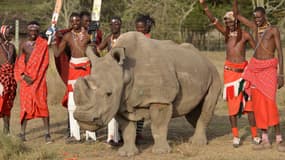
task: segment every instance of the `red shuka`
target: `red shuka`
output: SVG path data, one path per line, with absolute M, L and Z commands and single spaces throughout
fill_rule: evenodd
M 270 126 L 275 125 L 279 123 L 279 115 L 277 106 L 276 102 L 277 82 L 277 69 L 278 61 L 276 58 L 265 60 L 260 60 L 252 58 L 249 63 L 242 77 L 250 83 L 246 87 L 246 91 L 250 94 L 252 98 L 252 102 L 255 116 L 257 128 L 266 129 Z
M 3 86 L 4 91 L 3 92 L 1 97 L 0 95 L 0 117 L 4 116 L 5 115 L 10 116 L 11 110 L 13 106 L 14 99 L 16 94 L 16 89 L 17 85 L 15 80 L 14 77 L 14 73 L 13 68 L 15 67 L 11 64 L 7 63 L 1 65 L 0 70 L 0 82 Z
M 21 54 L 16 61 L 15 67 L 14 72 L 15 70 L 15 79 L 20 82 L 20 104 L 21 110 L 20 114 L 21 124 L 24 119 L 31 119 L 39 117 L 48 117 L 49 113 L 47 103 L 47 89 L 46 76 L 46 72 L 48 68 L 49 60 L 48 48 L 47 41 L 39 36 L 35 42 L 35 46 L 33 50 L 27 63 L 25 63 L 25 56 L 26 58 L 25 52 Z M 21 77 L 22 73 L 28 76 L 33 80 L 33 84 L 29 85 Z
M 235 115 L 239 113 L 241 103 L 243 103 L 243 93 L 241 92 L 236 95 L 234 95 L 234 90 L 238 90 L 240 86 L 234 83 L 240 83 L 242 72 L 237 72 L 225 69 L 224 70 L 224 83 L 226 88 L 225 89 L 225 94 L 228 106 L 228 111 L 229 115 Z M 244 69 L 247 65 L 247 61 L 245 61 L 242 63 L 233 63 L 229 61 L 226 61 L 224 66 L 227 67 L 234 69 Z M 243 110 L 245 112 L 253 111 L 253 109 L 251 105 L 247 102 L 244 107 Z M 237 88 L 233 87 L 236 86 Z

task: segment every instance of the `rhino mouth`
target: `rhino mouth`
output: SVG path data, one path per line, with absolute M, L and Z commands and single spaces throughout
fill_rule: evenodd
M 91 122 L 82 121 L 78 120 L 78 123 L 81 129 L 91 131 L 95 131 L 99 129 L 103 128 L 103 126 L 101 122 L 99 121 L 101 120 L 98 120 Z
M 98 117 L 91 114 L 89 113 L 91 112 L 87 112 L 75 110 L 74 115 L 74 117 L 77 121 L 82 129 L 88 130 L 93 131 L 91 130 L 96 130 L 101 128 L 105 125 L 104 124 L 101 117 L 100 116 Z

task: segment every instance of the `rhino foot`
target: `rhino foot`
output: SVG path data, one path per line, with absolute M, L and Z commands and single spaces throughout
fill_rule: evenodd
M 167 144 L 165 145 L 154 145 L 152 149 L 152 152 L 157 154 L 170 153 L 171 151 L 171 147 Z
M 136 146 L 132 147 L 130 147 L 125 145 L 119 149 L 118 152 L 120 156 L 127 156 L 128 157 L 133 156 L 139 153 L 139 152 Z
M 195 136 L 192 136 L 189 140 L 189 141 L 192 145 L 199 146 L 203 146 L 207 144 L 208 142 L 207 143 L 207 138 L 204 136 L 199 135 L 197 136 L 193 135 Z

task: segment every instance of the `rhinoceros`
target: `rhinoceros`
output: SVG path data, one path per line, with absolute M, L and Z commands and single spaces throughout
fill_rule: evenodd
M 74 114 L 81 128 L 93 131 L 103 127 L 114 117 L 118 120 L 124 142 L 123 146 L 119 150 L 120 155 L 130 156 L 139 153 L 135 144 L 136 130 L 136 122 L 143 119 L 150 120 L 151 130 L 154 141 L 154 145 L 152 149 L 153 153 L 165 153 L 170 151 L 171 149 L 167 141 L 167 135 L 168 125 L 171 119 L 180 116 L 185 116 L 191 125 L 195 127 L 194 135 L 190 138 L 192 143 L 202 145 L 207 144 L 206 129 L 213 115 L 221 89 L 221 81 L 218 73 L 214 65 L 199 53 L 199 51 L 192 46 L 186 45 L 181 46 L 171 41 L 163 40 L 148 39 L 142 34 L 138 32 L 128 32 L 121 35 L 109 53 L 103 57 L 97 58 L 88 49 L 87 53 L 92 62 L 92 70 L 90 75 L 83 78 L 78 79 L 74 87 L 74 99 L 77 107 Z

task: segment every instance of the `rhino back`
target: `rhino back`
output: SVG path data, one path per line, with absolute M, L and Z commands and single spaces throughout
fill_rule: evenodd
M 133 82 L 131 87 L 129 87 L 127 101 L 127 106 L 146 106 L 152 103 L 173 103 L 175 100 L 177 104 L 182 104 L 194 101 L 198 103 L 202 98 L 208 87 L 211 78 L 209 72 L 208 62 L 194 50 L 194 51 L 180 46 L 170 41 L 163 41 L 145 38 L 142 34 L 136 33 L 134 34 L 126 34 L 121 36 L 116 44 L 116 47 L 121 47 L 125 48 L 127 60 L 125 61 L 124 68 L 128 70 L 132 73 Z M 181 100 L 185 99 L 185 101 Z

